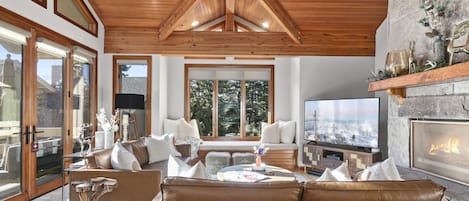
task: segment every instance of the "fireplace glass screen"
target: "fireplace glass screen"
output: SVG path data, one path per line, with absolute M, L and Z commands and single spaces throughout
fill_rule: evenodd
M 411 163 L 412 167 L 417 169 L 461 183 L 468 185 L 469 183 L 469 122 L 445 121 L 412 121 L 411 138 Z

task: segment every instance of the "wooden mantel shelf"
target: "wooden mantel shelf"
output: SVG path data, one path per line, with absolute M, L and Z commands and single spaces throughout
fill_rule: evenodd
M 428 71 L 407 75 L 371 82 L 369 83 L 368 87 L 368 91 L 372 92 L 376 91 L 387 90 L 388 94 L 396 95 L 400 98 L 399 102 L 401 103 L 405 97 L 405 89 L 408 87 L 426 85 L 441 82 L 454 80 L 458 78 L 469 77 L 469 62 L 466 62 Z

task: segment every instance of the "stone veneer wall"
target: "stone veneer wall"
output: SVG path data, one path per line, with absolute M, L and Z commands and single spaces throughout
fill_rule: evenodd
M 396 97 L 389 96 L 388 111 L 388 151 L 389 157 L 393 157 L 397 165 L 409 167 L 410 163 L 409 147 L 410 131 L 410 119 L 440 119 L 469 120 L 469 112 L 463 109 L 463 104 L 469 109 L 469 81 L 449 81 L 449 82 L 417 87 L 407 88 L 407 97 L 402 105 L 398 105 Z M 424 10 L 419 7 L 420 0 L 389 0 L 388 7 L 388 36 L 387 49 L 388 51 L 404 49 L 408 48 L 409 41 L 416 40 L 415 53 L 415 57 L 422 62 L 426 59 L 431 59 L 433 55 L 432 50 L 432 40 L 424 35 L 429 29 L 418 23 L 418 20 L 425 16 Z M 448 16 L 444 22 L 444 29 L 448 35 L 453 24 L 469 19 L 469 0 L 450 0 L 447 9 Z M 469 61 L 469 55 L 463 53 L 455 54 L 455 62 L 465 61 Z M 376 67 L 381 69 L 384 67 Z

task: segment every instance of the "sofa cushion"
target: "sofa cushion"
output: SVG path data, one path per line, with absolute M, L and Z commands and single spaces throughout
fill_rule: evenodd
M 131 143 L 130 143 L 132 147 L 133 153 L 137 159 L 141 167 L 147 164 L 148 164 L 149 159 L 147 147 L 146 148 L 145 141 L 143 140 L 138 140 Z
M 301 196 L 301 185 L 295 181 L 283 182 L 250 183 L 230 182 L 225 182 L 212 180 L 184 178 L 180 177 L 167 177 L 161 186 L 163 200 L 168 201 L 193 200 L 209 201 L 230 200 L 255 201 L 267 200 L 270 201 L 298 201 Z
M 372 200 L 389 201 L 399 200 L 426 201 L 441 201 L 445 188 L 438 185 L 429 180 L 420 180 L 416 181 L 375 181 L 353 182 L 308 182 L 304 184 L 303 197 L 302 201 L 318 201 L 341 200 L 368 201 Z
M 111 161 L 111 157 L 112 149 L 107 149 L 94 153 L 94 157 L 95 163 L 97 168 L 106 169 L 112 169 Z

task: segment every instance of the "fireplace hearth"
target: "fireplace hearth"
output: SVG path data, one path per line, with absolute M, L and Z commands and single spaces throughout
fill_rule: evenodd
M 431 121 L 411 120 L 411 167 L 422 171 L 467 185 L 469 185 L 469 122 L 455 121 Z

